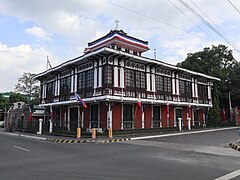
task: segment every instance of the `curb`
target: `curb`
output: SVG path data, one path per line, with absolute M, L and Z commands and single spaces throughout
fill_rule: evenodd
M 120 142 L 132 140 L 129 138 L 113 139 L 107 140 L 73 140 L 65 139 L 61 139 L 47 138 L 45 141 L 57 143 L 78 143 L 82 144 L 87 143 L 109 143 Z
M 238 151 L 240 151 L 240 144 L 233 143 L 229 143 L 229 147 L 230 147 Z

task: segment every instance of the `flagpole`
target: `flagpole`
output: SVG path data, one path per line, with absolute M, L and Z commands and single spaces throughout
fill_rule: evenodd
M 229 91 L 229 108 L 230 112 L 229 110 L 230 114 L 229 112 L 230 116 L 230 121 L 232 119 L 231 115 L 232 111 L 231 100 L 231 96 Z

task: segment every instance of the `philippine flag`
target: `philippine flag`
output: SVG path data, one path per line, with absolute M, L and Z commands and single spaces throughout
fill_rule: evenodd
M 76 92 L 75 95 L 75 99 L 80 102 L 81 105 L 85 108 L 87 108 L 87 105 L 86 104 Z

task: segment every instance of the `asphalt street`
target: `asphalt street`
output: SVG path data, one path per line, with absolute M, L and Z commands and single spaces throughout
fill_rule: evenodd
M 233 130 L 219 131 L 219 136 L 214 133 L 200 134 L 195 134 L 187 138 L 189 143 L 183 143 L 177 139 L 173 140 L 172 137 L 165 138 L 166 142 L 164 142 L 160 139 L 141 140 L 129 141 L 121 143 L 97 144 L 90 143 L 88 144 L 67 144 L 55 143 L 0 134 L 0 179 L 6 180 L 11 179 L 23 180 L 34 179 L 51 179 L 55 180 L 68 179 L 156 179 L 172 180 L 174 179 L 185 180 L 202 180 L 215 179 L 229 173 L 234 172 L 235 176 L 232 176 L 233 179 L 240 179 L 240 175 L 236 175 L 240 167 L 240 152 L 234 150 L 225 146 L 226 141 L 232 141 L 237 139 Z M 199 144 L 195 142 L 198 138 L 194 136 L 204 136 Z M 213 141 L 217 137 L 218 141 L 209 144 L 209 141 Z M 219 137 L 224 135 L 225 138 Z

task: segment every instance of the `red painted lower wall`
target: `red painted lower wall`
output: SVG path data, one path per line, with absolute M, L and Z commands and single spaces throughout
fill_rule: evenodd
M 169 108 L 169 118 L 170 124 L 169 122 L 170 127 L 174 127 L 174 108 L 175 107 L 171 106 Z
M 152 124 L 152 106 L 150 105 L 145 107 L 144 116 L 144 128 L 151 128 Z
M 121 129 L 122 119 L 122 108 L 121 103 L 117 103 L 113 106 L 112 111 L 112 125 L 113 129 L 117 130 Z
M 84 127 L 82 128 L 89 128 L 90 116 L 90 105 L 88 105 L 88 107 L 84 109 Z
M 134 129 L 137 129 L 142 128 L 142 113 L 140 109 L 139 108 L 138 106 L 137 109 L 135 104 L 134 109 Z
M 106 107 L 104 103 L 100 103 L 100 128 L 105 129 L 107 128 L 107 112 Z

